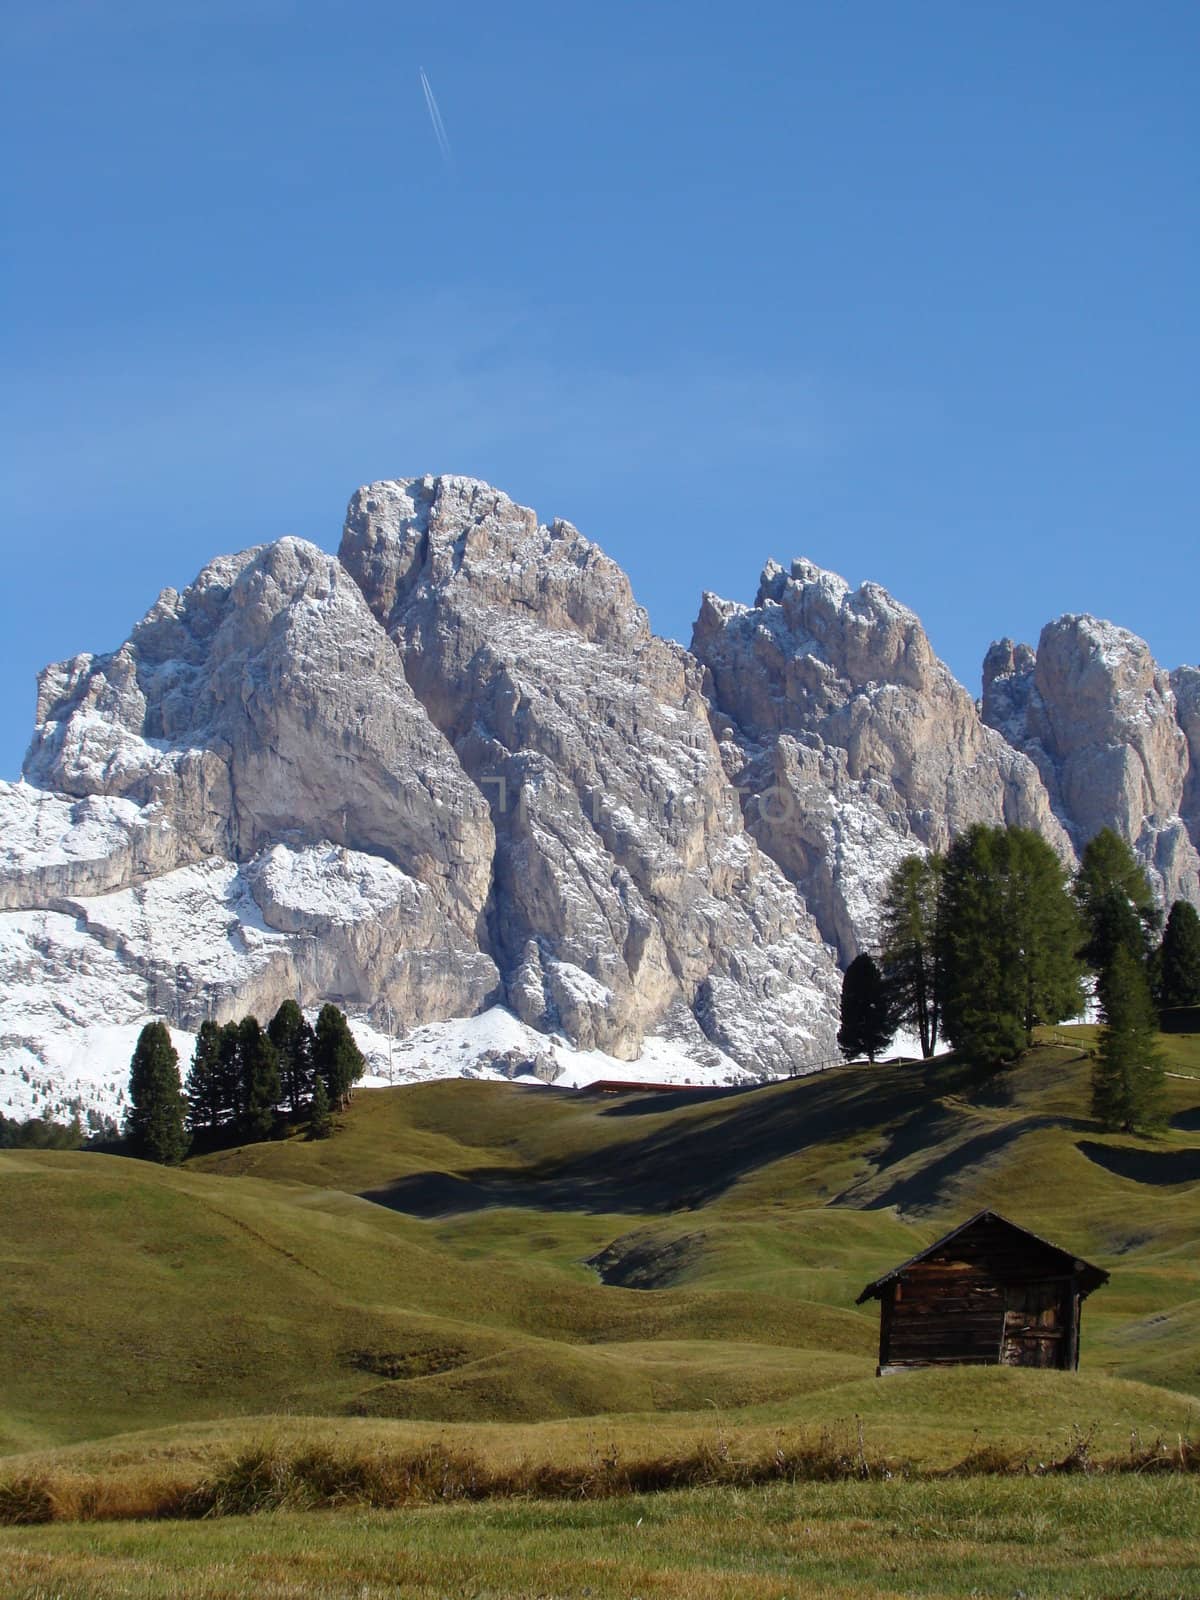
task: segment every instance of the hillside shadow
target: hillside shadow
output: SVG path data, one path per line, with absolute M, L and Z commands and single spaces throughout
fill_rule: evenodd
M 499 1202 L 491 1198 L 485 1186 L 469 1177 L 461 1177 L 445 1173 L 431 1171 L 413 1175 L 381 1189 L 361 1191 L 360 1198 L 396 1210 L 423 1217 L 433 1217 L 478 1210 L 497 1204 L 521 1204 L 519 1201 Z M 395 1199 L 398 1193 L 403 1195 L 404 1204 Z
M 746 1086 L 714 1086 L 710 1088 L 686 1088 L 677 1093 L 658 1091 L 651 1093 L 630 1092 L 612 1096 L 600 1091 L 582 1090 L 573 1092 L 580 1097 L 596 1100 L 613 1099 L 599 1114 L 607 1118 L 643 1117 L 663 1114 L 693 1106 L 755 1093 L 765 1085 L 755 1084 Z
M 970 1069 L 939 1064 L 935 1074 L 924 1068 L 836 1069 L 789 1084 L 722 1092 L 713 1097 L 729 1101 L 727 1111 L 698 1118 L 679 1116 L 623 1143 L 536 1168 L 479 1168 L 452 1177 L 431 1172 L 408 1175 L 364 1195 L 366 1199 L 422 1218 L 496 1207 L 515 1207 L 595 1213 L 650 1213 L 692 1209 L 709 1203 L 749 1173 L 808 1148 L 890 1127 L 889 1151 L 915 1150 L 924 1134 L 916 1129 L 906 1138 L 902 1126 L 915 1117 L 927 1123 L 931 1093 L 964 1092 L 980 1077 Z M 664 1106 L 661 1096 L 644 1096 L 651 1105 L 607 1108 L 602 1116 L 662 1116 L 695 1107 L 696 1099 L 681 1096 L 682 1106 Z
M 1155 1187 L 1175 1186 L 1200 1181 L 1200 1149 L 1176 1150 L 1145 1150 L 1105 1145 L 1089 1140 L 1080 1140 L 1076 1146 L 1089 1160 L 1117 1176 Z
M 1027 1115 L 964 1137 L 954 1137 L 957 1120 L 945 1113 L 939 1118 L 913 1118 L 876 1158 L 877 1174 L 843 1191 L 833 1203 L 861 1205 L 864 1209 L 881 1209 L 894 1206 L 905 1212 L 918 1212 L 935 1208 L 951 1182 L 965 1171 L 972 1171 L 1031 1133 L 1053 1128 L 1075 1130 L 1090 1126 L 1082 1119 L 1051 1115 Z M 922 1164 L 919 1171 L 878 1187 L 888 1170 L 921 1151 L 929 1151 L 932 1158 Z

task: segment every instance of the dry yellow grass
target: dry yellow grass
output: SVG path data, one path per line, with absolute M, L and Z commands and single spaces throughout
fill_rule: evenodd
M 783 1484 L 745 1489 L 721 1487 L 600 1501 L 511 1501 L 388 1512 L 290 1513 L 202 1522 L 65 1525 L 0 1530 L 6 1600 L 265 1600 L 672 1600 L 804 1600 L 908 1596 L 931 1600 L 1180 1600 L 1194 1595 L 1200 1524 L 1200 1485 L 1176 1476 L 1109 1479 L 1087 1477 Z

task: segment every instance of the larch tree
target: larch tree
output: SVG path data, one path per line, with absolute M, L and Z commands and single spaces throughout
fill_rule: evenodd
M 239 1044 L 242 1084 L 240 1121 L 243 1132 L 252 1139 L 267 1138 L 274 1129 L 277 1107 L 281 1097 L 281 1089 L 278 1052 L 254 1016 L 246 1016 L 239 1026 Z
M 841 993 L 840 1028 L 836 1039 L 845 1058 L 850 1061 L 865 1055 L 871 1063 L 890 1045 L 895 1029 L 887 985 L 878 965 L 865 951 L 852 961 L 844 974 Z
M 214 1021 L 203 1021 L 198 1032 L 186 1083 L 187 1121 L 192 1137 L 217 1130 L 226 1116 L 222 1088 L 221 1029 Z
M 220 1026 L 218 1048 L 219 1070 L 216 1094 L 221 1107 L 221 1123 L 226 1124 L 237 1124 L 242 1122 L 245 1110 L 244 1101 L 240 1026 L 238 1022 L 231 1020 Z
M 1083 1005 L 1080 920 L 1063 865 L 1048 844 L 1032 830 L 976 824 L 957 837 L 947 854 L 939 895 L 938 938 L 943 1032 L 955 1049 L 976 1062 L 992 1066 L 1011 1060 L 1032 1043 L 1035 1027 L 1077 1016 Z
M 1151 950 L 1146 927 L 1123 891 L 1113 888 L 1104 893 L 1091 907 L 1089 918 L 1090 936 L 1081 954 L 1095 975 L 1096 994 L 1102 1006 L 1117 951 L 1122 949 L 1147 970 L 1147 977 L 1157 963 L 1157 953 Z
M 154 1020 L 141 1030 L 131 1061 L 128 1091 L 129 1108 L 126 1115 L 126 1134 L 135 1155 L 163 1164 L 178 1164 L 187 1152 L 188 1140 L 185 1124 L 185 1102 L 180 1080 L 178 1056 L 165 1023 Z
M 1092 1080 L 1092 1110 L 1106 1129 L 1132 1132 L 1148 1130 L 1162 1124 L 1164 1067 L 1156 1036 L 1156 1017 L 1144 965 L 1123 945 L 1112 954 L 1103 1003 L 1104 1024 Z
M 309 1124 L 308 1137 L 313 1140 L 328 1138 L 333 1130 L 333 1125 L 329 1097 L 321 1073 L 314 1073 L 309 1110 Z
M 1159 1001 L 1164 1010 L 1200 1006 L 1200 916 L 1189 902 L 1177 899 L 1171 907 L 1163 937 L 1158 963 Z
M 1128 844 L 1110 828 L 1103 828 L 1086 844 L 1074 882 L 1074 892 L 1084 924 L 1085 942 L 1080 953 L 1101 984 L 1117 946 L 1123 946 L 1144 963 L 1161 920 L 1147 875 Z
M 299 1117 L 304 1105 L 311 1097 L 315 1040 L 313 1031 L 296 1000 L 288 999 L 282 1003 L 268 1025 L 268 1035 L 278 1054 L 282 1096 L 293 1118 Z
M 314 1066 L 324 1083 L 331 1107 L 340 1108 L 346 1104 L 353 1087 L 365 1070 L 365 1060 L 354 1039 L 345 1014 L 334 1004 L 326 1003 L 319 1013 L 315 1033 Z
M 940 1024 L 940 972 L 938 950 L 938 899 L 943 863 L 940 854 L 906 856 L 892 873 L 885 892 L 881 929 L 883 970 L 896 1024 L 909 1026 L 917 1032 L 925 1060 L 932 1056 L 938 1043 Z

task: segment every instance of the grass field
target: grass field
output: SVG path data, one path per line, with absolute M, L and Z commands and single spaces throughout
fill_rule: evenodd
M 208 1523 L 72 1525 L 0 1530 L 0 1555 L 8 1572 L 6 1595 L 28 1600 L 84 1595 L 100 1600 L 361 1600 L 652 1600 L 870 1600 L 893 1595 L 1036 1600 L 1190 1600 L 1197 1593 L 1200 1495 L 1194 1480 L 1161 1477 L 1118 1482 L 1078 1479 L 783 1486 L 749 1491 L 693 1491 L 595 1503 L 530 1503 L 446 1508 L 407 1513 L 288 1514 Z
M 196 1485 L 232 1456 L 261 1444 L 391 1452 L 427 1448 L 468 1451 L 493 1470 L 713 1448 L 755 1453 L 779 1438 L 855 1437 L 873 1460 L 932 1474 L 992 1445 L 1035 1466 L 1087 1434 L 1097 1455 L 1200 1436 L 1200 1038 L 1168 1036 L 1170 1126 L 1157 1140 L 1101 1135 L 1087 1113 L 1090 1030 L 1072 1028 L 991 1078 L 947 1061 L 924 1067 L 850 1067 L 753 1091 L 618 1098 L 458 1081 L 359 1093 L 331 1141 L 290 1140 L 208 1154 L 175 1172 L 95 1153 L 9 1152 L 0 1155 L 0 1258 L 6 1297 L 0 1324 L 0 1478 L 107 1486 L 109 1512 L 144 1506 L 162 1485 Z M 1084 1306 L 1082 1370 L 1077 1375 L 966 1368 L 875 1379 L 877 1309 L 853 1304 L 863 1284 L 986 1204 L 1110 1269 L 1112 1281 Z M 451 1529 L 484 1545 L 506 1528 L 530 1562 L 572 1536 L 561 1505 L 544 1511 L 447 1506 L 426 1513 L 365 1511 L 362 1586 L 375 1584 L 390 1530 L 428 1543 L 429 1592 L 450 1592 Z M 596 1506 L 595 1538 L 612 1556 L 593 1593 L 839 1593 L 793 1586 L 763 1523 L 742 1590 L 682 1563 L 642 1580 L 618 1510 Z M 75 1590 L 62 1585 L 89 1545 L 66 1526 L 0 1534 L 28 1592 L 108 1594 L 100 1565 Z M 278 1513 L 270 1522 L 279 1560 L 312 1567 L 279 1593 L 318 1594 L 344 1537 L 338 1517 Z M 911 1592 L 958 1594 L 1021 1506 L 1073 1507 L 1074 1486 L 1037 1478 L 1032 1489 L 1000 1479 L 995 1515 L 964 1535 L 961 1588 L 910 1584 Z M 864 1495 L 862 1540 L 873 1549 L 892 1506 L 966 1487 L 906 1483 L 915 1500 L 887 1500 L 893 1485 L 805 1485 L 828 1498 L 817 1541 L 830 1560 L 845 1532 L 836 1496 Z M 1173 1554 L 1137 1568 L 1135 1539 L 1115 1525 L 1114 1588 L 1060 1587 L 1047 1593 L 1200 1593 L 1200 1579 L 1172 1590 Z M 230 1529 L 92 1527 L 97 1552 L 157 1541 L 183 1574 L 206 1538 L 238 1538 Z M 1125 1493 L 1153 1519 L 1166 1501 L 1191 1518 L 1196 1480 L 1080 1480 L 1087 1506 Z M 725 1495 L 748 1494 L 763 1519 L 798 1489 L 688 1490 L 669 1520 L 682 1526 Z M 498 1569 L 491 1594 L 526 1593 Z M 176 1586 L 176 1593 L 276 1592 Z

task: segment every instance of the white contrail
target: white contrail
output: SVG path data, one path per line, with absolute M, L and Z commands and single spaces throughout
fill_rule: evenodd
M 422 88 L 431 122 L 441 155 L 448 168 L 453 169 L 453 156 L 443 120 L 429 79 L 424 69 L 420 67 L 419 74 Z

